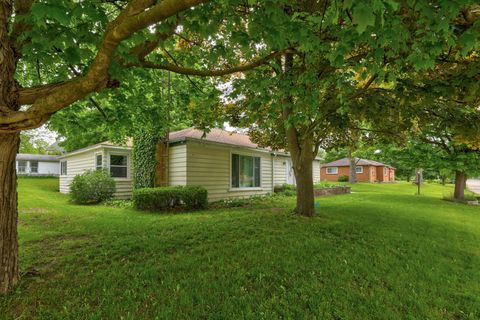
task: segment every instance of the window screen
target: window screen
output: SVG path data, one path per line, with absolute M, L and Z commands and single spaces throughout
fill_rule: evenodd
M 110 155 L 110 173 L 112 177 L 121 178 L 127 178 L 127 156 L 121 155 Z

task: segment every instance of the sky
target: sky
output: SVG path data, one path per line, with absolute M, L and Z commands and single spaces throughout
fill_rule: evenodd
M 34 136 L 37 138 L 39 138 L 46 141 L 50 144 L 54 143 L 59 136 L 58 133 L 50 130 L 44 125 L 36 129 L 28 130 L 27 130 L 23 132 Z

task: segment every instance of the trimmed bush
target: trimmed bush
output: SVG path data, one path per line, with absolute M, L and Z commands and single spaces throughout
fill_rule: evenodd
M 196 186 L 177 186 L 173 187 L 147 188 L 133 190 L 133 204 L 136 209 L 152 211 L 166 211 L 176 209 L 196 210 L 201 209 L 206 209 L 208 206 L 208 192 L 204 187 Z
M 70 197 L 73 202 L 79 204 L 96 204 L 108 200 L 112 198 L 116 188 L 114 179 L 109 176 L 108 173 L 103 170 L 98 170 L 94 171 L 88 171 L 80 175 L 75 176 L 70 187 Z
M 347 182 L 349 181 L 349 177 L 346 175 L 341 175 L 343 176 L 339 176 L 337 180 L 339 182 Z

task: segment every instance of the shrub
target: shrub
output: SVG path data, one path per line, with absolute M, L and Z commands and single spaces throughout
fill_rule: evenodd
M 316 189 L 329 188 L 343 186 L 340 184 L 338 184 L 325 181 L 324 181 L 314 184 L 314 189 Z
M 115 180 L 109 176 L 108 173 L 103 170 L 97 170 L 95 171 L 88 171 L 80 175 L 75 176 L 70 187 L 70 194 L 72 202 L 79 204 L 95 204 L 112 198 L 115 191 Z
M 133 204 L 136 209 L 154 211 L 163 211 L 181 208 L 184 208 L 188 210 L 203 209 L 208 208 L 208 192 L 204 187 L 196 186 L 177 186 L 173 187 L 147 188 L 134 190 L 133 195 Z
M 347 182 L 349 181 L 349 177 L 346 175 L 341 175 L 343 176 L 339 176 L 337 180 L 339 182 Z
M 103 202 L 103 206 L 104 205 L 108 207 L 123 208 L 123 209 L 127 208 L 131 208 L 133 205 L 131 200 L 119 199 L 111 199 Z
M 281 185 L 275 185 L 274 188 L 274 193 L 284 193 L 290 191 L 291 194 L 293 191 L 294 195 L 296 191 L 296 186 L 292 184 L 289 184 L 285 183 Z

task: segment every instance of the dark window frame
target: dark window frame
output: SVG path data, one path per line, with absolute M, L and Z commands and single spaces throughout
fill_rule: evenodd
M 67 169 L 67 161 L 65 160 L 60 162 L 60 175 L 62 176 L 66 176 L 68 174 Z
M 39 161 L 35 160 L 31 160 L 33 161 L 30 161 L 29 166 L 30 164 L 30 173 L 38 173 L 39 165 Z M 36 164 L 35 166 L 32 164 Z M 35 171 L 34 169 L 35 167 Z
M 261 188 L 261 157 L 235 153 L 231 153 L 231 178 L 230 187 L 233 189 L 244 189 Z M 242 181 L 242 168 L 241 170 L 242 161 L 246 161 L 247 158 L 254 163 L 251 164 L 252 171 L 250 176 L 252 181 L 252 186 L 241 186 L 244 185 L 246 181 Z
M 102 170 L 103 168 L 103 154 L 99 153 L 95 154 L 95 169 L 98 170 Z M 99 162 L 99 157 L 100 159 L 100 165 Z
M 17 169 L 19 173 L 26 173 L 28 165 L 28 161 L 24 160 L 18 160 L 17 163 Z M 24 165 L 20 165 L 20 163 L 24 163 Z M 23 169 L 20 169 L 21 168 Z
M 128 155 L 116 154 L 110 154 L 109 160 L 110 160 L 109 166 L 110 176 L 114 178 L 124 179 L 128 178 Z M 122 164 L 112 164 L 112 157 L 121 157 L 125 159 L 124 162 L 126 163 Z M 116 170 L 118 169 L 125 169 L 123 170 Z M 121 172 L 121 175 L 117 174 Z M 111 169 L 113 168 L 114 170 Z

